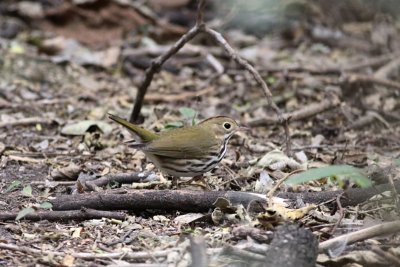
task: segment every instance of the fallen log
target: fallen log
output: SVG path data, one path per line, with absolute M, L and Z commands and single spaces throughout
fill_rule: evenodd
M 266 200 L 265 195 L 247 192 L 229 191 L 196 191 L 174 190 L 133 190 L 123 194 L 117 194 L 100 192 L 96 192 L 73 195 L 60 196 L 50 201 L 54 210 L 77 210 L 83 207 L 100 210 L 125 210 L 140 211 L 148 209 L 171 210 L 178 210 L 188 212 L 205 212 L 214 208 L 213 203 L 220 197 L 226 198 L 233 204 L 241 204 L 247 207 L 252 201 L 258 201 L 265 204 Z M 373 196 L 392 189 L 391 184 L 385 184 L 367 188 L 352 188 L 345 190 L 293 193 L 285 192 L 276 194 L 275 196 L 281 198 L 295 201 L 301 198 L 304 203 L 320 204 L 332 200 L 336 200 L 338 195 L 342 195 L 340 199 L 342 207 L 353 206 L 359 204 L 369 199 Z M 394 184 L 397 190 L 400 191 L 400 181 L 395 181 Z

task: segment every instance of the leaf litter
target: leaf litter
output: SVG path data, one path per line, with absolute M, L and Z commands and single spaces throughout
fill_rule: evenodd
M 263 217 L 268 229 L 286 221 L 296 221 L 308 227 L 322 240 L 372 224 L 399 219 L 398 207 L 390 190 L 360 205 L 345 208 L 343 219 L 330 205 L 319 205 L 316 210 L 299 201 L 289 207 L 275 206 L 265 207 L 272 219 L 260 211 L 250 211 L 245 207 L 225 202 L 217 205 L 208 213 L 183 214 L 179 211 L 172 213 L 160 210 L 150 210 L 128 215 L 126 222 L 107 219 L 53 223 L 45 220 L 32 223 L 24 220 L 23 216 L 41 209 L 51 209 L 48 200 L 72 192 L 69 186 L 36 185 L 32 182 L 76 180 L 79 174 L 110 174 L 149 170 L 160 174 L 141 152 L 120 143 L 131 138 L 128 132 L 117 127 L 106 119 L 107 111 L 128 117 L 135 98 L 137 87 L 151 58 L 160 54 L 164 43 L 158 43 L 157 31 L 163 30 L 165 35 L 177 35 L 169 29 L 153 23 L 138 29 L 132 39 L 122 39 L 121 30 L 128 26 L 122 23 L 107 34 L 97 51 L 93 49 L 98 39 L 91 35 L 85 40 L 90 24 L 82 24 L 81 31 L 72 32 L 68 26 L 53 31 L 64 37 L 57 40 L 46 37 L 46 31 L 55 27 L 52 15 L 27 14 L 18 9 L 18 16 L 41 21 L 39 33 L 29 30 L 17 39 L 1 39 L 0 84 L 0 124 L 5 123 L 0 132 L 0 210 L 20 213 L 19 221 L 5 221 L 0 225 L 1 241 L 35 248 L 38 244 L 46 251 L 62 251 L 63 255 L 38 255 L 31 252 L 23 256 L 14 251 L 0 252 L 0 263 L 8 266 L 38 264 L 83 265 L 88 262 L 69 253 L 144 252 L 171 250 L 171 256 L 146 256 L 124 262 L 184 262 L 187 244 L 181 239 L 189 234 L 204 235 L 211 250 L 228 245 L 240 245 L 249 235 L 238 240 L 232 233 L 236 227 L 249 225 L 258 230 L 265 229 L 255 223 Z M 366 30 L 359 21 L 342 28 L 350 31 L 340 37 L 347 42 L 345 46 L 338 39 L 328 40 L 318 36 L 317 30 L 310 36 L 302 29 L 291 28 L 291 36 L 301 43 L 295 46 L 284 45 L 296 40 L 273 39 L 266 35 L 258 39 L 244 28 L 226 31 L 238 52 L 252 61 L 272 89 L 276 102 L 287 112 L 294 112 L 328 98 L 332 92 L 340 96 L 341 106 L 289 123 L 294 152 L 300 153 L 287 156 L 283 152 L 284 137 L 282 129 L 277 124 L 264 127 L 253 127 L 250 132 L 234 137 L 224 162 L 206 178 L 212 190 L 234 190 L 266 193 L 280 179 L 297 169 L 315 170 L 327 165 L 350 165 L 366 172 L 369 179 L 376 184 L 388 183 L 388 177 L 398 182 L 400 148 L 399 97 L 393 86 L 350 76 L 355 73 L 396 81 L 399 73 L 393 70 L 386 74 L 383 69 L 391 59 L 379 64 L 366 64 L 373 55 L 367 48 L 373 45 L 380 56 L 395 52 L 395 41 L 390 48 L 379 42 L 374 30 L 386 23 L 388 40 L 398 40 L 399 35 L 394 22 L 371 20 Z M 227 59 L 221 49 L 194 41 L 191 51 L 178 55 L 154 77 L 142 112 L 145 118 L 143 127 L 155 131 L 192 124 L 203 118 L 221 114 L 231 116 L 244 123 L 275 116 L 273 111 L 265 108 L 266 100 L 250 76 Z M 397 236 L 368 240 L 351 247 L 343 242 L 332 259 L 319 256 L 318 262 L 325 266 L 347 262 L 374 264 L 377 258 L 375 252 L 364 253 L 371 242 L 390 248 L 386 251 L 398 256 Z M 282 185 L 279 190 L 288 192 L 327 191 L 355 187 L 360 183 L 346 176 L 341 180 L 327 172 L 304 184 Z M 73 15 L 82 14 L 81 19 L 90 21 L 90 14 L 97 1 L 92 4 L 68 6 Z M 149 49 L 141 64 L 129 62 L 128 50 Z M 212 63 L 204 54 L 212 55 L 223 66 L 225 73 L 215 78 Z M 133 7 L 125 7 L 129 18 L 138 17 L 139 24 L 147 19 Z M 102 16 L 102 20 L 111 20 L 113 12 L 120 14 L 122 8 L 112 1 L 113 7 Z M 83 41 L 83 54 L 69 48 L 71 41 Z M 93 259 L 96 265 L 117 264 L 115 259 Z M 346 71 L 355 63 L 363 62 L 367 67 Z M 151 184 L 149 188 L 164 189 L 165 184 Z M 333 75 L 336 67 L 343 73 L 341 77 Z M 127 45 L 121 46 L 109 41 L 117 40 Z M 196 92 L 204 89 L 204 93 L 196 98 Z M 128 185 L 122 185 L 122 189 L 133 189 Z M 352 34 L 358 39 L 344 38 Z M 55 5 L 57 12 L 66 12 Z M 360 40 L 358 35 L 369 36 Z M 191 185 L 190 189 L 203 190 Z M 387 257 L 378 262 L 388 262 Z M 107 185 L 107 191 L 115 185 Z M 336 232 L 330 233 L 336 224 Z

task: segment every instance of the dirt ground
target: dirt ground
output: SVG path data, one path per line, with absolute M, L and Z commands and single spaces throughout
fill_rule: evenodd
M 299 169 L 309 169 L 332 165 L 350 165 L 364 170 L 374 185 L 395 183 L 399 180 L 400 160 L 400 60 L 399 47 L 400 31 L 398 18 L 386 14 L 361 21 L 341 21 L 339 36 L 334 38 L 332 28 L 317 29 L 317 23 L 289 28 L 291 39 L 276 33 L 255 36 L 243 29 L 218 28 L 240 55 L 252 63 L 267 83 L 279 108 L 291 117 L 288 124 L 291 140 L 291 151 L 286 158 L 287 143 L 283 125 L 271 121 L 276 117 L 260 87 L 249 73 L 226 55 L 223 48 L 201 36 L 190 43 L 182 53 L 173 57 L 154 78 L 146 95 L 142 113 L 144 117 L 143 127 L 157 132 L 192 123 L 194 113 L 197 121 L 217 115 L 229 116 L 250 127 L 250 131 L 240 132 L 231 139 L 227 154 L 218 167 L 206 175 L 207 185 L 181 184 L 180 190 L 240 191 L 264 194 L 281 178 Z M 105 16 L 97 25 L 106 25 L 115 15 L 136 18 L 140 13 L 134 8 L 81 6 L 76 5 L 67 12 L 59 7 L 52 7 L 64 24 L 54 24 L 54 15 L 31 16 L 18 9 L 14 13 L 9 10 L 10 4 L 5 4 L 0 12 L 0 24 L 10 25 L 13 18 L 23 25 L 16 36 L 0 38 L 0 214 L 16 214 L 30 207 L 36 212 L 51 210 L 46 204 L 60 197 L 75 194 L 77 177 L 87 174 L 102 176 L 145 171 L 153 172 L 157 178 L 153 184 L 109 184 L 101 188 L 107 194 L 112 190 L 136 190 L 143 187 L 152 190 L 177 190 L 174 184 L 160 178 L 161 174 L 143 153 L 122 143 L 131 138 L 131 134 L 108 119 L 107 112 L 128 118 L 134 103 L 138 88 L 152 59 L 158 55 L 192 25 L 167 26 L 153 23 L 149 33 L 132 30 L 122 38 L 113 27 L 98 28 L 110 32 L 105 43 L 86 43 L 85 49 L 71 45 L 67 39 L 56 39 L 63 35 L 85 42 L 85 28 L 78 37 L 67 34 L 75 29 L 65 22 L 89 18 L 94 9 Z M 267 243 L 248 236 L 235 235 L 239 227 L 247 226 L 259 229 L 267 236 L 273 233 L 275 228 L 260 224 L 255 214 L 247 214 L 212 222 L 214 209 L 201 213 L 189 213 L 189 223 L 182 217 L 186 211 L 165 211 L 161 208 L 136 212 L 125 210 L 125 220 L 107 218 L 83 220 L 4 220 L 0 222 L 0 244 L 16 245 L 12 248 L 0 247 L 0 266 L 122 266 L 135 263 L 148 263 L 142 266 L 189 266 L 191 259 L 189 236 L 204 236 L 211 266 L 250 266 L 249 262 L 222 252 L 228 246 L 241 249 Z M 336 236 L 386 222 L 400 220 L 398 195 L 389 190 L 357 205 L 340 208 L 319 203 L 315 212 L 295 219 L 295 223 L 311 230 L 320 242 Z M 373 237 L 353 244 L 345 244 L 331 253 L 331 259 L 320 253 L 317 262 L 323 266 L 395 266 L 386 254 L 374 255 L 370 246 L 376 246 L 400 260 L 400 234 Z M 357 183 L 339 175 L 298 185 L 281 184 L 277 192 L 324 192 L 358 187 Z M 305 110 L 308 115 L 296 117 L 296 112 Z M 211 7 L 206 17 L 216 15 Z M 139 24 L 147 22 L 142 18 L 134 20 Z M 197 11 L 189 5 L 186 12 Z M 328 37 L 316 33 L 325 30 Z M 322 104 L 317 111 L 311 108 Z M 162 38 L 158 31 L 169 37 Z M 125 258 L 124 253 L 134 253 Z M 84 123 L 71 129 L 78 122 Z M 270 166 L 278 162 L 280 167 Z

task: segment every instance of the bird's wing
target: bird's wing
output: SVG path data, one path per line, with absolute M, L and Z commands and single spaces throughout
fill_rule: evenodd
M 160 138 L 152 141 L 147 144 L 143 149 L 143 151 L 151 153 L 155 155 L 174 158 L 199 158 L 209 154 L 209 150 L 219 146 L 218 140 L 208 132 L 200 128 L 195 127 L 191 127 L 191 129 L 179 129 L 175 130 L 161 134 Z

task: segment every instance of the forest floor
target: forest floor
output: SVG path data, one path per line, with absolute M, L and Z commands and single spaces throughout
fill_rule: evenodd
M 216 191 L 240 191 L 264 194 L 273 187 L 274 182 L 297 170 L 344 164 L 364 169 L 375 185 L 395 183 L 400 177 L 400 54 L 396 47 L 387 47 L 388 43 L 374 43 L 374 34 L 385 23 L 385 29 L 390 28 L 391 40 L 400 40 L 400 30 L 395 23 L 371 21 L 367 26 L 354 23 L 348 27 L 347 37 L 334 44 L 305 36 L 294 45 L 277 36 L 255 37 L 236 30 L 227 30 L 223 32 L 230 44 L 258 70 L 272 92 L 275 103 L 285 112 L 294 115 L 288 124 L 291 140 L 291 151 L 287 158 L 284 126 L 273 121 L 276 115 L 268 105 L 263 91 L 250 74 L 226 55 L 223 48 L 199 38 L 190 43 L 181 53 L 173 57 L 154 78 L 146 95 L 142 112 L 144 119 L 143 127 L 158 132 L 185 125 L 213 116 L 227 115 L 250 127 L 250 131 L 240 132 L 232 138 L 227 154 L 218 167 L 206 175 L 207 185 L 181 184 L 179 190 Z M 52 35 L 38 46 L 34 41 L 39 32 L 27 29 L 17 37 L 0 40 L 0 214 L 37 213 L 51 210 L 51 205 L 57 197 L 90 194 L 76 181 L 87 175 L 100 177 L 133 172 L 152 172 L 151 180 L 130 184 L 109 183 L 100 194 L 112 194 L 112 190 L 178 190 L 170 181 L 160 178 L 161 174 L 143 153 L 122 143 L 131 138 L 130 134 L 107 118 L 107 112 L 128 118 L 134 103 L 138 87 L 144 76 L 144 69 L 155 55 L 160 55 L 171 42 L 159 43 L 144 35 L 120 41 L 126 45 L 115 44 L 96 53 L 91 49 L 83 50 L 66 40 Z M 215 208 L 205 212 L 183 212 L 191 208 L 174 211 L 161 208 L 138 211 L 125 210 L 124 219 L 116 218 L 45 220 L 12 219 L 0 222 L 0 266 L 121 266 L 128 263 L 151 263 L 155 265 L 186 266 L 190 263 L 189 235 L 204 236 L 208 249 L 210 265 L 218 266 L 230 264 L 235 260 L 220 249 L 229 246 L 240 248 L 266 243 L 260 239 L 238 234 L 240 228 L 245 226 L 261 230 L 267 240 L 276 225 L 261 225 L 254 213 L 242 215 L 237 209 L 234 215 L 215 219 Z M 318 208 L 296 219 L 296 223 L 312 231 L 320 242 L 342 234 L 400 219 L 398 197 L 389 191 L 357 205 L 340 208 L 318 203 Z M 319 254 L 318 261 L 322 266 L 342 266 L 350 262 L 368 266 L 393 266 L 393 261 L 381 255 L 374 258 L 370 246 L 376 245 L 386 252 L 399 257 L 400 234 L 365 240 L 351 245 L 344 244 L 332 259 Z M 277 192 L 322 192 L 357 187 L 356 183 L 340 176 L 328 178 L 299 185 L 282 184 Z M 308 112 L 307 116 L 295 117 L 297 111 Z M 48 29 L 40 23 L 41 38 Z M 247 266 L 243 263 L 235 262 L 236 266 Z M 56 46 L 58 52 L 48 52 Z

